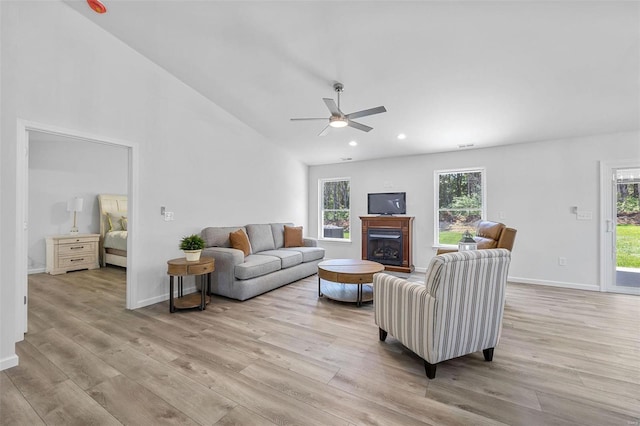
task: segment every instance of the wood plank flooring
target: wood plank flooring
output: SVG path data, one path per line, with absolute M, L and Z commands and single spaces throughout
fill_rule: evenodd
M 317 278 L 313 276 L 242 303 L 215 296 L 205 311 L 168 312 L 168 301 L 133 311 L 125 310 L 125 270 L 113 267 L 54 276 L 43 274 L 29 276 L 29 334 L 15 347 L 20 358 L 19 366 L 0 372 L 0 425 L 74 425 L 101 424 L 159 425 L 163 424 L 196 425 L 485 425 L 640 425 L 640 297 L 509 283 L 502 336 L 492 363 L 485 362 L 481 352 L 441 363 L 435 380 L 426 379 L 422 361 L 389 335 L 386 342 L 379 342 L 371 303 L 361 307 L 317 298 Z

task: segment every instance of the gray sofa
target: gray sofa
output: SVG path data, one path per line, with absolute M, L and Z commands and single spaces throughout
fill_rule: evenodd
M 284 247 L 284 225 L 295 226 L 290 223 L 273 223 L 269 224 L 254 224 L 232 227 L 206 227 L 200 233 L 206 244 L 201 256 L 213 257 L 216 261 L 212 279 L 212 293 L 239 300 L 245 300 L 311 275 L 317 273 L 317 266 L 324 258 L 324 248 L 318 247 L 316 239 L 304 238 L 304 247 Z M 231 247 L 229 234 L 241 228 L 245 230 L 251 245 L 251 253 L 245 257 L 242 251 Z

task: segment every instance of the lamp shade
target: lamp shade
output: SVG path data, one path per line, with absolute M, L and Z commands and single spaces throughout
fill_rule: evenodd
M 67 211 L 72 212 L 81 212 L 83 208 L 83 198 L 77 197 L 74 198 L 68 201 L 67 206 Z

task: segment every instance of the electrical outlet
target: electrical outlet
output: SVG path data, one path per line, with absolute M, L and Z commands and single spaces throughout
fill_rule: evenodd
M 559 257 L 558 260 L 559 267 L 560 266 L 566 266 L 567 264 L 567 258 L 563 257 Z
M 173 221 L 174 219 L 174 212 L 169 212 L 165 211 L 164 220 L 167 221 Z

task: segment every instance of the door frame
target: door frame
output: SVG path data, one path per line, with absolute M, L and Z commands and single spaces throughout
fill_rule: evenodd
M 127 240 L 126 302 L 126 309 L 132 309 L 136 308 L 137 284 L 133 278 L 136 276 L 136 238 L 138 202 L 138 188 L 139 148 L 137 143 L 89 133 L 48 124 L 19 119 L 17 121 L 16 210 L 16 289 L 18 308 L 16 312 L 16 333 L 17 341 L 22 341 L 27 330 L 28 306 L 28 202 L 29 195 L 28 180 L 29 131 L 34 131 L 89 142 L 128 148 L 128 222 L 130 231 Z
M 640 160 L 619 160 L 617 161 L 600 161 L 600 209 L 601 207 L 600 215 L 601 219 L 600 230 L 600 291 L 630 294 L 640 294 L 640 288 L 630 287 L 621 288 L 615 284 L 616 268 L 615 227 L 617 215 L 617 211 L 614 202 L 616 195 L 614 191 L 615 177 L 615 170 L 622 168 L 640 168 Z

